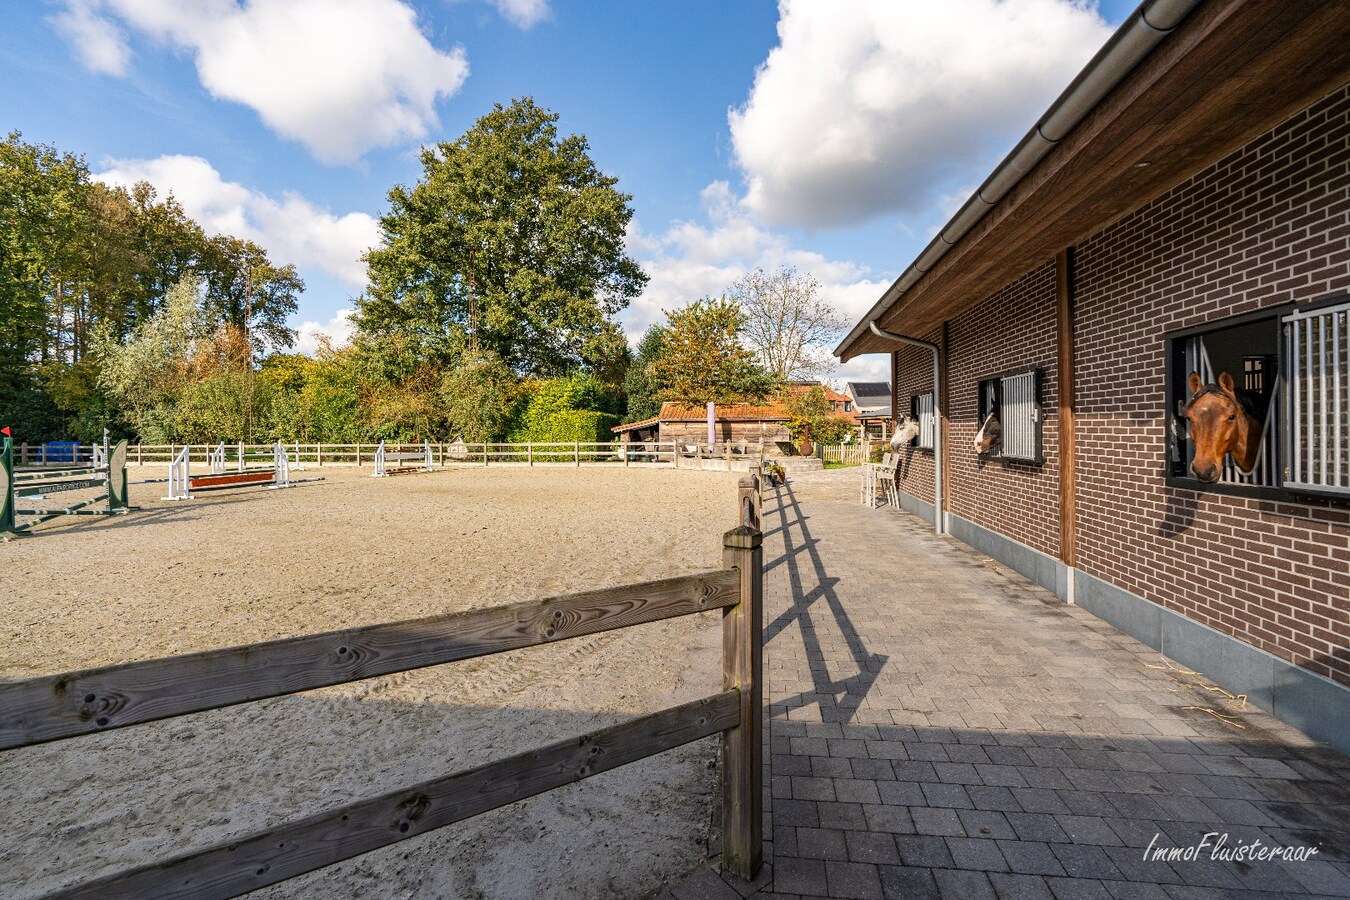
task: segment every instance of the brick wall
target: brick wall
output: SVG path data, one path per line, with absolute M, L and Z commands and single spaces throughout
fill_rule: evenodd
M 1055 266 L 1052 260 L 949 322 L 947 363 L 949 432 L 949 508 L 956 514 L 1052 556 L 1059 556 L 1059 489 L 1057 424 L 1058 384 L 1056 361 L 1056 295 Z M 979 460 L 972 441 L 978 429 L 978 381 L 999 373 L 1030 367 L 1043 369 L 1043 464 Z
M 1164 332 L 1290 302 L 1350 292 L 1350 90 L 1342 89 L 1077 247 L 1076 365 L 1078 384 L 1078 565 L 1088 573 L 1348 686 L 1350 680 L 1350 504 L 1326 501 L 1286 503 L 1169 487 L 1164 482 L 1166 418 Z
M 912 396 L 932 392 L 932 354 L 928 349 L 911 346 L 904 346 L 892 355 L 894 399 L 897 418 L 910 413 Z M 934 457 L 932 451 L 911 446 L 902 451 L 897 471 L 897 485 L 899 489 L 930 503 L 934 500 Z M 941 329 L 917 337 L 940 345 Z

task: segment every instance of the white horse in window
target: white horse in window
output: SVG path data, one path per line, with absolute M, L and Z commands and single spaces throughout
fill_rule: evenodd
M 896 424 L 890 442 L 891 450 L 898 452 L 908 446 L 919 436 L 920 426 L 918 418 L 910 416 L 904 416 Z

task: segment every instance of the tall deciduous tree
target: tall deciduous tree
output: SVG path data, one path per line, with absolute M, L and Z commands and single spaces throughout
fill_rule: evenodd
M 202 271 L 206 279 L 206 307 L 210 324 L 223 324 L 246 330 L 250 335 L 257 350 L 265 348 L 286 348 L 293 345 L 296 334 L 285 322 L 297 308 L 297 299 L 304 289 L 304 282 L 299 278 L 293 265 L 275 266 L 269 260 L 265 251 L 252 242 L 225 235 L 219 235 L 208 240 L 203 255 Z
M 727 402 L 761 398 L 772 390 L 772 380 L 757 364 L 752 353 L 740 344 L 740 335 L 746 318 L 737 303 L 725 298 L 699 300 L 679 310 L 668 313 L 668 324 L 665 329 L 665 349 L 646 369 L 658 386 L 657 399 L 692 403 Z
M 817 280 L 790 267 L 784 267 L 773 273 L 758 269 L 744 275 L 731 286 L 728 296 L 739 304 L 745 315 L 744 340 L 755 353 L 764 369 L 779 381 L 820 378 L 828 374 L 833 364 L 828 349 L 849 324 L 839 312 L 819 296 L 820 285 Z
M 357 325 L 371 333 L 401 332 L 413 336 L 445 360 L 489 351 L 523 375 L 553 375 L 586 366 L 596 370 L 613 361 L 612 318 L 646 283 L 646 276 L 625 251 L 623 239 L 631 215 L 630 196 L 616 189 L 617 179 L 601 173 L 589 156 L 584 136 L 558 136 L 557 116 L 526 98 L 495 108 L 458 139 L 422 151 L 422 180 L 412 189 L 399 185 L 389 191 L 390 211 L 381 220 L 383 243 L 366 255 L 371 289 L 357 303 Z

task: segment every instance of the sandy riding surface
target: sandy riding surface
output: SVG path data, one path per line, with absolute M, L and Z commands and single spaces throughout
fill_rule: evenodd
M 133 485 L 133 501 L 145 508 L 129 517 L 42 526 L 35 535 L 0 545 L 0 678 L 11 679 L 473 608 L 720 567 L 722 532 L 735 522 L 734 475 L 669 470 L 470 468 L 374 480 L 364 470 L 312 468 L 296 477 L 323 475 L 327 480 L 278 492 L 247 488 L 205 493 L 185 504 L 160 503 L 164 485 Z M 0 754 L 0 897 L 29 897 L 102 875 L 211 845 L 720 690 L 720 619 L 707 614 Z M 634 897 L 686 872 L 706 856 L 713 831 L 716 743 L 706 740 L 258 892 L 274 897 Z M 162 477 L 163 467 L 132 468 L 130 478 Z

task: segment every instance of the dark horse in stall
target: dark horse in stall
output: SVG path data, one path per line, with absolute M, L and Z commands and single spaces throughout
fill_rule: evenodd
M 999 418 L 999 412 L 996 407 L 985 416 L 974 438 L 974 448 L 978 456 L 988 456 L 997 449 L 1001 451 L 1001 422 Z
M 1240 472 L 1248 476 L 1255 468 L 1262 441 L 1263 424 L 1257 413 L 1255 402 L 1246 392 L 1239 392 L 1231 375 L 1225 371 L 1219 377 L 1218 384 L 1205 385 L 1199 373 L 1192 371 L 1187 382 L 1191 396 L 1189 400 L 1178 402 L 1178 414 L 1187 422 L 1194 453 L 1190 470 L 1199 481 L 1212 484 L 1220 480 L 1224 458 L 1230 453 Z

